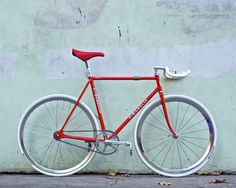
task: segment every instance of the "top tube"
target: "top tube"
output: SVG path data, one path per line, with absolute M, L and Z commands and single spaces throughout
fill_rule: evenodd
M 157 80 L 157 77 L 159 76 L 90 76 L 87 78 L 94 80 Z

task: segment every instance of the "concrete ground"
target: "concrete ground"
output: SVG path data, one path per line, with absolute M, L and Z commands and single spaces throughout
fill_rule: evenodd
M 86 174 L 74 175 L 66 177 L 51 177 L 43 175 L 33 174 L 27 174 L 23 175 L 19 174 L 0 174 L 0 188 L 11 188 L 15 187 L 26 188 L 37 188 L 41 187 L 46 188 L 81 188 L 100 188 L 112 187 L 141 188 L 145 188 L 152 187 L 150 188 L 162 187 L 193 188 L 203 188 L 207 187 L 214 188 L 223 187 L 236 188 L 236 175 L 205 176 L 190 176 L 182 178 L 170 178 L 162 177 L 155 175 L 134 175 L 126 176 L 122 175 L 112 176 L 102 175 Z M 225 179 L 224 183 L 210 183 L 216 179 L 222 180 Z M 164 182 L 172 184 L 170 185 L 159 185 Z

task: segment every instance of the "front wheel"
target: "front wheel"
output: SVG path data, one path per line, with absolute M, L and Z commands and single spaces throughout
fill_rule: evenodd
M 189 175 L 200 169 L 209 159 L 212 153 L 216 143 L 216 129 L 214 121 L 208 110 L 199 102 L 189 97 L 178 95 L 171 95 L 165 97 L 166 104 L 170 120 L 173 128 L 177 134 L 177 138 L 173 136 L 168 128 L 160 100 L 156 100 L 149 104 L 141 113 L 137 121 L 134 134 L 136 149 L 142 161 L 152 170 L 162 175 L 172 177 L 180 177 Z
M 53 176 L 64 176 L 72 174 L 82 169 L 91 161 L 95 154 L 96 147 L 95 144 L 77 140 L 67 139 L 57 139 L 55 135 L 62 125 L 76 102 L 75 98 L 65 95 L 51 95 L 42 98 L 32 104 L 23 115 L 19 124 L 18 135 L 18 142 L 22 153 L 33 168 L 42 173 Z M 98 127 L 96 119 L 91 110 L 84 104 L 80 102 L 68 122 L 64 130 L 66 134 L 92 137 L 96 138 Z

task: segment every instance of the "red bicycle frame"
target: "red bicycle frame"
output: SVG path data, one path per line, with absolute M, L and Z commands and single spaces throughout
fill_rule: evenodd
M 168 114 L 163 92 L 160 83 L 160 76 L 158 75 L 154 76 L 140 76 L 118 77 L 101 77 L 89 76 L 87 82 L 85 86 L 73 107 L 64 123 L 61 128 L 57 133 L 57 137 L 60 139 L 65 138 L 80 140 L 82 140 L 88 142 L 96 142 L 96 138 L 85 137 L 79 136 L 74 136 L 62 133 L 65 127 L 69 120 L 84 94 L 90 84 L 92 92 L 98 115 L 100 123 L 101 129 L 103 131 L 107 130 L 106 129 L 102 113 L 100 106 L 94 81 L 97 80 L 152 80 L 156 81 L 157 85 L 156 87 L 143 101 L 133 112 L 133 113 L 129 115 L 121 125 L 115 130 L 113 135 L 108 138 L 109 139 L 113 138 L 113 136 L 119 133 L 136 115 L 152 98 L 158 91 L 160 98 L 165 118 L 169 129 L 173 136 L 175 137 L 177 136 L 175 132 L 172 127 Z

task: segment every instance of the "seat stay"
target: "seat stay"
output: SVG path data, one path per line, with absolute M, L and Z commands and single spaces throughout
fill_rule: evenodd
M 72 115 L 79 103 L 84 94 L 87 89 L 89 84 L 90 84 L 90 79 L 89 79 L 86 84 L 80 95 L 77 100 L 69 114 L 67 118 L 63 124 L 61 128 L 61 129 L 57 132 L 62 133 L 65 127 Z
M 100 124 L 102 131 L 105 131 L 106 129 L 103 116 L 102 113 L 100 105 L 98 98 L 98 97 L 95 85 L 94 80 L 93 78 L 88 79 L 90 80 L 90 84 L 94 100 L 96 108 L 98 115 L 98 119 L 99 117 Z
M 58 132 L 58 136 L 61 138 L 68 138 L 82 140 L 90 141 L 90 142 L 94 141 L 94 139 L 83 137 L 83 138 L 79 136 L 80 137 L 72 136 L 73 137 L 67 135 L 63 133 L 63 131 L 71 117 L 74 112 L 80 101 L 87 89 L 90 84 L 93 96 L 97 111 L 100 123 L 101 128 L 103 131 L 106 130 L 104 120 L 102 114 L 101 108 L 100 107 L 100 103 L 99 103 L 97 94 L 95 85 L 94 80 L 93 78 L 89 78 L 85 86 L 82 91 L 73 107 L 70 112 L 68 116 L 63 124 L 61 128 Z

